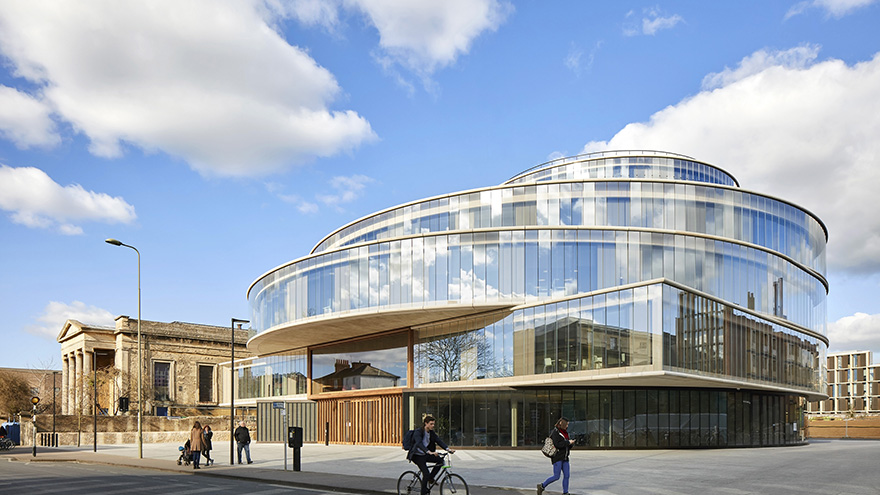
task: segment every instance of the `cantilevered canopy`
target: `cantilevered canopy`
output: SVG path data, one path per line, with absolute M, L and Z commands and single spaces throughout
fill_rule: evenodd
M 295 324 L 268 329 L 251 338 L 248 344 L 248 350 L 256 354 L 262 355 L 365 336 L 397 329 L 403 329 L 440 321 L 489 313 L 496 320 L 501 319 L 509 313 L 497 310 L 512 310 L 513 305 L 450 304 L 446 306 L 432 306 L 416 309 L 361 311 L 345 316 L 338 314 L 299 321 Z

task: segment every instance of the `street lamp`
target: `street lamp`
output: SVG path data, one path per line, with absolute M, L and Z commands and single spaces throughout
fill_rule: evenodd
M 93 452 L 97 452 L 97 417 L 98 411 L 97 388 L 97 355 L 107 355 L 110 353 L 100 353 L 93 349 L 93 426 Z
M 234 445 L 235 415 L 234 402 L 235 394 L 235 382 L 234 353 L 235 339 L 234 335 L 235 331 L 235 324 L 249 323 L 249 321 L 235 318 L 231 318 L 231 347 L 230 384 L 231 388 L 230 405 L 230 465 L 234 465 L 234 456 L 233 458 Z
M 52 371 L 53 381 L 53 418 L 52 435 L 51 446 L 58 447 L 56 428 L 56 411 L 57 395 L 57 391 L 55 383 L 55 377 L 58 371 Z
M 31 400 L 33 405 L 32 412 L 33 434 L 33 451 L 32 453 L 33 457 L 36 457 L 37 451 L 37 432 L 36 411 L 36 407 L 40 400 L 38 396 L 34 396 Z
M 125 244 L 113 238 L 108 238 L 104 242 L 117 246 L 124 246 L 132 249 L 137 253 L 138 263 L 138 314 L 137 337 L 138 384 L 138 413 L 137 426 L 138 448 L 138 454 L 139 458 L 143 459 L 143 448 L 142 407 L 142 377 L 141 340 L 141 261 L 139 251 L 133 246 Z

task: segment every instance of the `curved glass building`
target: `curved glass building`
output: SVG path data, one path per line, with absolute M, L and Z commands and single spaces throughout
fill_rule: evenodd
M 537 447 L 560 414 L 572 419 L 570 429 L 580 444 L 600 448 L 768 446 L 802 443 L 805 401 L 825 398 L 822 365 L 828 342 L 826 332 L 825 226 L 813 213 L 779 198 L 746 190 L 726 171 L 683 155 L 652 151 L 613 151 L 556 159 L 525 171 L 497 186 L 438 196 L 390 208 L 352 222 L 322 238 L 309 254 L 259 276 L 247 291 L 255 334 L 247 346 L 264 358 L 254 369 L 239 372 L 239 398 L 284 398 L 316 403 L 317 440 L 344 443 L 393 444 L 426 413 L 438 418 L 438 432 L 458 446 Z

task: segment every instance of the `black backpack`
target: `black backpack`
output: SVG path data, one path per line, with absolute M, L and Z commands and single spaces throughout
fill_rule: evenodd
M 402 449 L 409 451 L 413 449 L 415 439 L 414 441 L 415 428 L 410 430 L 406 431 L 403 437 L 402 444 Z

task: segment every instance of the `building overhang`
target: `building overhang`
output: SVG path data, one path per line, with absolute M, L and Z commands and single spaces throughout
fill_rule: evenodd
M 268 329 L 252 337 L 247 344 L 248 350 L 258 355 L 264 355 L 356 338 L 453 319 L 480 315 L 486 313 L 493 313 L 496 320 L 508 315 L 519 301 L 508 304 L 453 304 L 425 306 L 421 308 L 407 307 L 403 309 L 377 309 L 370 311 L 359 311 L 348 314 L 334 314 L 327 316 L 314 317 L 291 324 Z
M 504 388 L 508 389 L 521 388 L 584 387 L 632 387 L 722 389 L 757 391 L 776 393 L 801 395 L 810 401 L 824 400 L 828 398 L 826 394 L 804 389 L 781 386 L 765 382 L 753 382 L 722 377 L 692 374 L 683 371 L 665 370 L 657 370 L 650 366 L 635 366 L 631 367 L 559 373 L 555 373 L 453 382 L 437 383 L 411 390 L 415 392 L 432 390 Z

